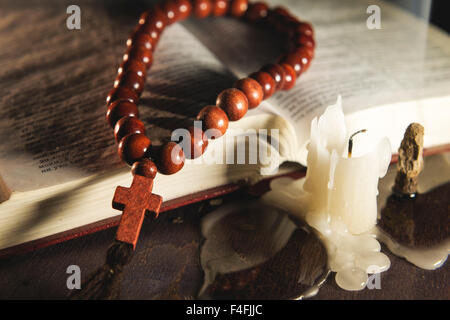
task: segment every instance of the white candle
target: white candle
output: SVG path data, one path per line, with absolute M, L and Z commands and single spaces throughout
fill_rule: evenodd
M 308 167 L 304 190 L 311 194 L 310 203 L 310 212 L 326 212 L 331 220 L 338 223 L 351 234 L 359 234 L 369 231 L 375 226 L 377 219 L 377 210 L 376 197 L 378 193 L 378 179 L 386 174 L 391 158 L 391 148 L 388 138 L 377 140 L 376 135 L 371 140 L 371 132 L 361 133 L 354 138 L 352 157 L 348 158 L 348 147 L 349 139 L 353 132 L 347 131 L 339 97 L 336 105 L 329 106 L 319 119 L 315 118 L 312 122 L 310 142 L 308 148 L 307 166 Z
M 380 251 L 381 247 L 376 238 L 377 206 L 376 202 L 378 182 L 379 178 L 385 175 L 391 158 L 391 150 L 389 140 L 368 132 L 360 134 L 354 139 L 352 157 L 348 157 L 348 141 L 353 132 L 347 132 L 340 96 L 336 104 L 328 107 L 322 116 L 312 120 L 310 142 L 308 146 L 307 174 L 305 179 L 289 182 L 276 180 L 271 183 L 272 191 L 264 197 L 266 201 L 304 219 L 312 227 L 317 230 L 327 249 L 329 268 L 336 273 L 336 283 L 342 288 L 348 290 L 360 290 L 373 280 L 379 279 L 379 273 L 387 270 L 391 266 L 388 257 Z M 367 274 L 374 274 L 371 278 Z

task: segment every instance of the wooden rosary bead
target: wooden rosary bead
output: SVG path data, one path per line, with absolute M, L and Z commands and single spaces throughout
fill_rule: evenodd
M 175 173 L 181 170 L 184 165 L 185 161 L 185 154 L 181 146 L 175 142 L 172 141 L 165 143 L 162 147 L 158 148 L 157 157 L 158 158 L 157 163 L 157 167 L 159 172 L 166 175 L 170 175 Z
M 276 64 L 268 64 L 262 67 L 261 71 L 267 72 L 271 75 L 275 82 L 275 90 L 279 90 L 283 88 L 285 79 L 285 72 L 283 68 L 280 65 Z
M 311 63 L 311 61 L 312 59 L 308 57 L 304 56 L 303 56 L 300 54 L 299 54 L 301 58 L 302 72 L 303 73 L 308 70 Z
M 138 117 L 139 115 L 138 109 L 135 103 L 133 103 L 128 100 L 117 100 L 109 105 L 106 114 L 106 118 L 111 127 L 115 128 L 114 127 L 119 119 L 126 116 L 129 117 Z
M 166 24 L 169 25 L 173 24 L 174 22 L 178 21 L 179 17 L 179 15 L 178 6 L 175 1 L 171 0 L 169 0 L 162 3 L 161 4 L 161 9 L 164 14 L 165 14 Z
M 145 158 L 141 160 L 136 162 L 132 165 L 131 171 L 133 175 L 138 175 L 153 179 L 156 177 L 157 171 L 158 173 L 157 167 L 154 162 L 149 159 Z
M 146 21 L 149 15 L 149 13 L 150 12 L 147 11 L 143 12 L 140 16 L 138 21 L 139 25 L 141 25 L 145 24 Z
M 190 140 L 183 143 L 183 147 L 190 149 L 188 150 L 184 150 L 184 153 L 187 158 L 194 159 L 202 155 L 206 149 L 208 144 L 208 138 L 202 129 L 191 125 L 188 129 L 189 135 Z
M 144 158 L 151 144 L 150 139 L 144 134 L 138 133 L 134 133 L 126 136 L 120 140 L 118 148 L 118 152 L 121 159 L 130 165 L 131 165 L 135 162 L 140 160 Z
M 279 17 L 287 17 L 291 16 L 291 15 L 287 9 L 282 6 L 278 6 L 271 10 L 271 11 L 273 14 L 278 16 Z
M 304 57 L 310 60 L 312 60 L 313 59 L 315 54 L 314 52 L 314 48 L 302 46 L 301 47 L 297 47 L 290 53 L 295 53 L 301 55 L 299 56 Z
M 210 0 L 193 0 L 192 2 L 194 13 L 194 15 L 198 18 L 204 18 L 210 15 L 212 11 L 212 4 Z
M 264 97 L 264 94 L 263 89 L 259 83 L 255 80 L 251 78 L 245 78 L 239 80 L 235 83 L 233 87 L 238 89 L 242 91 L 246 96 L 248 101 L 248 107 L 249 109 L 256 108 L 262 101 Z
M 155 50 L 157 44 L 159 40 L 160 34 L 162 31 L 163 30 L 158 30 L 157 27 L 149 23 L 145 23 L 145 24 L 141 26 L 137 32 L 143 32 L 149 35 L 151 39 L 152 43 L 152 50 Z
M 230 15 L 237 18 L 241 17 L 244 15 L 248 8 L 248 0 L 231 0 L 229 11 Z
M 155 30 L 159 33 L 161 33 L 168 24 L 168 20 L 166 12 L 157 6 L 152 9 L 151 9 L 147 18 L 143 26 L 144 30 Z
M 246 20 L 252 23 L 255 23 L 260 22 L 266 19 L 268 12 L 269 9 L 267 4 L 263 2 L 254 2 L 256 3 L 249 4 L 249 6 L 246 12 L 245 17 Z
M 296 74 L 294 69 L 290 65 L 285 63 L 281 63 L 280 66 L 282 66 L 285 72 L 285 79 L 284 84 L 282 90 L 288 90 L 292 88 L 295 84 L 296 78 Z
M 282 33 L 286 32 L 290 30 L 285 21 L 287 16 L 284 8 L 280 7 L 277 7 L 273 9 L 268 11 L 267 18 L 268 23 L 274 28 L 277 32 Z
M 135 116 L 129 117 L 131 116 L 124 116 L 117 121 L 114 127 L 114 133 L 115 137 L 118 142 L 124 137 L 129 134 L 136 133 L 140 133 L 145 134 L 145 126 L 143 122 L 141 121 Z
M 313 37 L 314 33 L 314 32 L 313 28 L 311 24 L 306 22 L 300 22 L 294 26 L 294 32 L 301 34 L 303 34 L 310 37 Z
M 215 16 L 222 16 L 226 15 L 229 9 L 229 0 L 213 0 L 212 5 L 212 14 Z
M 186 19 L 191 15 L 192 9 L 192 5 L 190 1 L 188 0 L 176 0 L 175 3 L 177 7 L 177 12 L 178 20 L 181 21 Z
M 248 101 L 246 95 L 241 91 L 235 88 L 230 88 L 232 89 L 227 89 L 222 91 L 218 96 L 216 101 L 216 105 L 221 108 L 225 111 L 230 121 L 236 121 L 242 118 L 246 113 L 248 109 Z
M 269 73 L 261 71 L 259 71 L 250 75 L 250 78 L 252 78 L 256 80 L 261 86 L 263 90 L 264 94 L 264 99 L 268 99 L 274 93 L 275 89 L 275 81 Z
M 109 93 L 106 99 L 106 101 L 107 105 L 108 105 L 115 101 L 122 100 L 127 100 L 133 103 L 137 103 L 139 98 L 138 94 L 134 91 L 128 88 L 119 86 L 120 87 L 114 88 L 109 92 Z
M 120 76 L 126 72 L 130 71 L 131 72 L 135 73 L 139 76 L 144 78 L 145 80 L 147 70 L 146 66 L 142 61 L 134 60 L 128 60 L 122 62 L 118 69 L 118 76 Z
M 290 59 L 290 61 L 286 60 L 283 61 L 286 62 L 292 66 L 293 66 L 296 71 L 297 77 L 302 73 L 306 71 L 309 67 L 312 59 L 314 55 L 314 49 L 311 47 L 305 47 L 301 46 L 303 47 L 299 47 L 284 58 L 285 59 Z M 301 66 L 294 66 L 294 64 L 298 64 Z M 299 73 L 297 69 L 300 69 L 300 73 Z M 290 58 L 287 57 L 290 56 Z
M 120 75 L 119 75 L 114 84 L 115 88 L 120 86 L 132 89 L 133 90 L 139 95 L 141 94 L 144 88 L 145 79 L 141 74 L 141 76 L 131 70 L 129 70 L 124 73 Z
M 128 48 L 129 47 L 136 46 L 144 47 L 148 50 L 153 50 L 153 44 L 154 40 L 150 37 L 150 35 L 140 30 L 137 31 L 137 32 L 133 34 L 130 38 L 128 38 L 126 43 Z
M 282 57 L 280 60 L 281 63 L 285 63 L 289 64 L 293 68 L 295 72 L 297 77 L 303 72 L 303 69 L 304 63 L 302 63 L 302 57 L 299 55 L 295 53 L 291 53 Z
M 313 48 L 315 48 L 315 42 L 313 37 L 305 35 L 306 34 L 297 34 L 293 36 L 292 43 L 296 46 L 298 47 L 303 46 Z
M 153 55 L 151 50 L 149 50 L 142 46 L 134 46 L 129 48 L 129 50 L 125 53 L 123 57 L 123 61 L 125 62 L 129 60 L 135 60 L 140 61 L 144 63 L 147 69 L 150 68 L 151 65 L 153 61 Z
M 213 139 L 218 138 L 224 134 L 227 130 L 229 121 L 227 116 L 225 112 L 220 108 L 216 106 L 205 106 L 199 113 L 196 120 L 202 121 L 202 128 L 205 132 L 208 139 Z

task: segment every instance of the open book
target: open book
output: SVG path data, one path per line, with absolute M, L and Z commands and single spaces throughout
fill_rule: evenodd
M 136 13 L 123 12 L 106 1 L 80 5 L 83 14 L 81 30 L 69 32 L 56 12 L 66 12 L 60 1 L 50 1 L 45 4 L 29 4 L 22 6 L 4 6 L 0 23 L 0 54 L 6 62 L 0 71 L 1 116 L 0 121 L 0 224 L 0 250 L 91 225 L 109 221 L 122 213 L 111 208 L 111 200 L 117 185 L 129 186 L 132 178 L 129 168 L 123 165 L 116 153 L 117 147 L 112 131 L 106 123 L 104 99 L 114 79 L 127 36 L 137 21 Z M 450 37 L 444 33 L 402 10 L 382 2 L 375 3 L 381 8 L 381 29 L 368 30 L 366 8 L 375 1 L 268 1 L 286 6 L 301 19 L 313 23 L 317 45 L 316 55 L 309 70 L 298 79 L 295 87 L 288 92 L 278 92 L 238 122 L 230 124 L 231 132 L 242 130 L 278 129 L 277 148 L 272 148 L 270 161 L 259 161 L 253 164 L 201 163 L 188 160 L 182 170 L 173 176 L 156 175 L 154 191 L 168 201 L 242 180 L 255 182 L 287 161 L 304 164 L 311 120 L 342 95 L 347 124 L 350 130 L 367 129 L 388 137 L 395 153 L 408 123 L 419 122 L 425 127 L 425 148 L 450 144 Z M 278 43 L 276 36 L 232 19 L 221 18 L 189 21 L 170 26 L 162 35 L 139 107 L 152 143 L 157 144 L 182 122 L 193 118 L 203 106 L 214 104 L 217 94 L 239 78 L 259 69 L 263 64 L 276 60 Z M 226 136 L 210 143 L 204 158 L 221 149 L 238 150 L 239 142 Z M 223 145 L 222 138 L 233 143 Z

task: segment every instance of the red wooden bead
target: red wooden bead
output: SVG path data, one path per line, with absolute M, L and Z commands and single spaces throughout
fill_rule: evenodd
M 278 6 L 271 10 L 271 11 L 274 15 L 278 15 L 280 17 L 287 16 L 291 16 L 290 12 L 285 8 L 282 6 Z
M 138 109 L 135 103 L 133 103 L 128 100 L 117 100 L 109 105 L 107 109 L 106 118 L 111 127 L 114 127 L 117 122 L 121 118 L 126 116 L 131 117 L 138 117 L 139 115 Z
M 167 25 L 170 25 L 175 22 L 179 19 L 178 10 L 178 6 L 174 0 L 170 0 L 163 2 L 161 5 L 161 9 L 162 11 L 165 15 Z
M 141 94 L 144 88 L 144 86 L 145 80 L 143 76 L 139 76 L 138 73 L 133 72 L 132 70 L 129 70 L 124 73 L 120 75 L 119 75 L 114 84 L 114 87 L 118 87 L 120 86 L 132 89 L 133 90 L 139 95 Z
M 298 19 L 297 19 L 288 12 L 285 8 L 281 7 L 277 7 L 270 11 L 268 19 L 271 25 L 273 25 L 275 29 L 279 32 L 289 34 L 287 35 L 292 34 L 292 32 L 293 26 L 299 23 Z
M 312 25 L 309 23 L 305 22 L 301 22 L 297 24 L 296 24 L 294 28 L 295 32 L 306 35 L 311 37 L 314 35 L 314 31 Z
M 208 144 L 208 139 L 203 130 L 198 127 L 191 126 L 188 128 L 189 134 L 189 138 L 190 140 L 183 143 L 183 147 L 188 149 L 184 149 L 185 157 L 192 159 L 199 157 L 203 154 Z
M 177 6 L 177 10 L 178 20 L 180 21 L 184 20 L 189 17 L 192 11 L 192 5 L 190 1 L 188 0 L 176 0 L 175 2 Z
M 295 84 L 296 79 L 296 75 L 295 71 L 290 65 L 285 63 L 281 63 L 280 65 L 282 66 L 285 72 L 285 79 L 284 84 L 282 89 L 284 90 L 288 90 L 292 88 Z
M 137 161 L 141 160 L 146 154 L 151 144 L 150 139 L 144 134 L 138 133 L 134 133 L 128 135 L 121 139 L 119 143 L 118 150 L 119 155 L 122 160 L 130 165 Z
M 146 30 L 152 30 L 154 29 L 159 32 L 162 32 L 168 23 L 168 20 L 166 12 L 165 12 L 158 6 L 157 6 L 155 7 L 149 11 L 149 14 L 143 26 L 145 31 Z
M 185 161 L 185 153 L 180 145 L 172 141 L 171 141 L 164 144 L 160 149 L 158 155 L 158 159 L 157 163 L 158 171 L 163 174 L 168 175 L 173 174 L 181 170 L 184 165 Z
M 242 118 L 246 113 L 248 109 L 248 101 L 246 95 L 241 91 L 235 88 L 230 88 L 232 89 L 227 89 L 222 91 L 218 96 L 216 101 L 216 105 L 221 108 L 225 111 L 230 121 L 236 121 Z
M 230 15 L 234 17 L 240 17 L 244 15 L 247 10 L 248 6 L 248 0 L 231 0 L 229 11 Z
M 303 67 L 304 63 L 302 63 L 302 57 L 299 55 L 295 53 L 291 53 L 282 57 L 280 60 L 281 63 L 286 63 L 290 65 L 291 65 L 295 72 L 297 77 L 303 72 Z
M 218 138 L 223 135 L 226 131 L 228 127 L 228 123 L 229 121 L 227 116 L 225 112 L 220 108 L 216 106 L 205 106 L 199 113 L 196 119 L 202 122 L 203 129 L 208 139 Z
M 284 22 L 286 26 L 286 32 L 289 33 L 291 32 L 292 26 L 296 25 L 297 24 L 301 22 L 298 19 L 292 15 L 286 15 L 282 17 L 282 19 Z
M 297 34 L 293 36 L 292 42 L 293 44 L 298 47 L 301 46 L 309 47 L 311 48 L 315 48 L 315 41 L 313 37 L 305 35 L 306 34 Z
M 264 97 L 264 94 L 263 89 L 259 83 L 255 80 L 251 78 L 245 78 L 239 80 L 232 86 L 240 90 L 246 95 L 248 102 L 248 108 L 251 109 L 257 107 L 262 101 Z
M 197 18 L 204 18 L 210 15 L 212 11 L 212 4 L 210 0 L 193 0 L 192 2 L 193 6 L 194 14 Z
M 149 15 L 149 11 L 146 11 L 142 13 L 139 18 L 139 25 L 141 25 L 145 24 L 146 21 Z
M 270 9 L 267 15 L 267 20 L 270 25 L 278 32 L 285 32 L 290 30 L 288 25 L 285 20 L 285 19 L 288 15 L 287 16 L 286 10 L 280 7 L 275 8 L 271 10 Z
M 115 137 L 118 142 L 125 136 L 129 134 L 136 133 L 140 133 L 145 134 L 145 126 L 143 122 L 141 121 L 135 116 L 129 117 L 131 116 L 124 116 L 118 120 L 114 127 L 114 133 Z
M 134 46 L 129 48 L 129 50 L 125 53 L 123 57 L 123 61 L 134 60 L 140 61 L 144 63 L 145 64 L 147 69 L 150 67 L 153 61 L 153 56 L 152 51 L 145 48 L 146 47 L 138 46 Z
M 308 58 L 304 57 L 302 57 L 301 61 L 303 72 L 307 71 L 309 68 L 312 60 Z
M 128 71 L 132 72 L 145 79 L 146 75 L 146 70 L 147 72 L 146 66 L 142 61 L 134 60 L 128 60 L 122 62 L 118 69 L 118 77 Z
M 310 60 L 312 60 L 313 59 L 315 54 L 314 52 L 314 48 L 302 46 L 298 47 L 297 47 L 292 50 L 292 53 L 295 53 Z
M 312 59 L 314 55 L 314 50 L 311 48 L 305 47 L 297 49 L 295 53 L 296 54 L 297 54 L 301 57 L 300 62 L 302 66 L 302 73 L 306 71 L 309 67 L 311 63 Z
M 263 2 L 258 2 L 250 4 L 245 15 L 245 19 L 250 22 L 253 23 L 259 22 L 263 20 L 267 17 L 268 11 L 269 9 L 267 4 Z
M 120 100 L 127 100 L 133 103 L 137 103 L 139 98 L 138 94 L 134 91 L 128 88 L 119 86 L 118 88 L 113 88 L 109 93 L 106 99 L 106 101 L 107 105 L 108 105 L 115 101 Z
M 162 30 L 157 29 L 157 27 L 151 24 L 146 22 L 144 25 L 142 25 L 138 32 L 143 32 L 149 35 L 151 39 L 152 43 L 152 50 L 155 50 L 157 44 L 159 40 Z
M 266 65 L 260 70 L 268 73 L 271 75 L 275 82 L 275 89 L 278 90 L 282 89 L 284 85 L 285 77 L 285 72 L 283 68 L 280 65 L 276 64 L 268 64 Z
M 269 73 L 261 71 L 259 71 L 250 75 L 250 77 L 256 80 L 261 86 L 263 90 L 264 94 L 264 99 L 267 99 L 274 93 L 275 89 L 275 81 Z
M 128 47 L 137 46 L 144 47 L 148 50 L 153 50 L 153 45 L 154 41 L 150 36 L 150 35 L 146 33 L 141 30 L 136 31 L 131 37 L 128 38 L 126 43 Z
M 154 162 L 149 159 L 145 158 L 141 160 L 134 163 L 132 167 L 131 171 L 133 175 L 138 175 L 153 179 L 155 178 L 158 170 Z
M 215 16 L 223 16 L 228 12 L 229 6 L 229 0 L 213 0 L 212 3 L 212 14 Z

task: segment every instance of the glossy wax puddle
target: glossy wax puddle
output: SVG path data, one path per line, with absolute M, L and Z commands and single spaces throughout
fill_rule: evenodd
M 346 290 L 360 290 L 364 288 L 368 279 L 368 274 L 373 273 L 378 273 L 387 270 L 390 266 L 390 261 L 384 253 L 380 252 L 381 246 L 373 233 L 369 233 L 357 235 L 352 235 L 341 221 L 335 221 L 325 212 L 320 212 L 308 211 L 310 195 L 303 192 L 303 186 L 305 179 L 295 180 L 287 178 L 281 178 L 272 181 L 271 186 L 272 191 L 263 196 L 263 200 L 272 205 L 288 212 L 295 217 L 305 221 L 316 230 L 320 238 L 323 242 L 327 250 L 328 258 L 328 265 L 331 271 L 336 272 L 336 283 L 342 288 Z
M 305 178 L 297 180 L 286 178 L 281 178 L 271 181 L 271 191 L 263 196 L 262 201 L 266 203 L 284 210 L 293 216 L 302 220 L 315 229 L 326 247 L 328 255 L 328 264 L 331 271 L 336 272 L 335 280 L 338 286 L 346 290 L 361 290 L 365 288 L 370 274 L 384 272 L 390 268 L 390 260 L 381 250 L 380 241 L 384 243 L 393 254 L 404 258 L 418 267 L 429 270 L 435 269 L 445 264 L 450 248 L 450 238 L 434 246 L 425 248 L 412 248 L 399 244 L 386 233 L 376 226 L 368 232 L 356 235 L 350 233 L 339 218 L 333 218 L 326 212 L 315 212 L 309 210 L 312 195 L 305 192 L 303 188 Z M 424 170 L 419 181 L 419 192 L 424 193 L 438 186 L 450 182 L 450 154 L 442 154 L 426 158 Z M 396 165 L 392 165 L 387 174 L 379 183 L 378 212 L 384 205 L 392 187 L 395 176 Z

